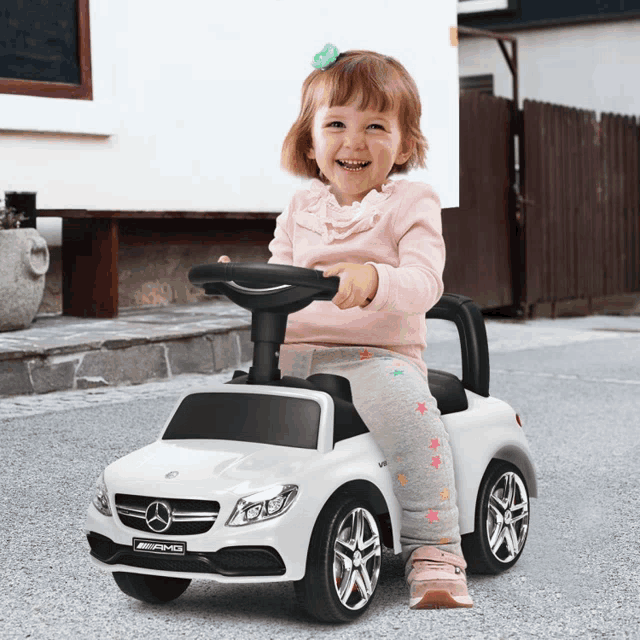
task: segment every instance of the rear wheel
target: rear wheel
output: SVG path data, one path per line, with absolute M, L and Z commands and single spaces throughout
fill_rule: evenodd
M 529 530 L 530 502 L 526 481 L 516 466 L 504 461 L 496 460 L 491 463 L 486 471 L 480 486 L 476 508 L 474 533 L 462 535 L 462 549 L 470 573 L 485 574 L 498 574 L 513 566 L 522 554 Z
M 147 603 L 154 604 L 163 604 L 178 598 L 187 589 L 191 582 L 191 579 L 184 579 L 120 572 L 114 572 L 113 576 L 120 589 L 127 595 Z
M 318 620 L 326 622 L 350 622 L 363 614 L 370 605 L 375 594 L 380 574 L 382 555 L 380 530 L 371 506 L 361 499 L 338 494 L 324 507 L 315 525 L 308 551 L 306 573 L 302 580 L 293 583 L 298 602 L 307 613 Z

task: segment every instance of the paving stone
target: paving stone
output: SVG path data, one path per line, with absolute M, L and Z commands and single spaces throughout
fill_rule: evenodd
M 65 345 L 47 346 L 44 347 L 44 352 L 48 355 L 66 355 L 73 354 L 95 349 L 95 350 L 100 349 L 103 341 L 99 339 L 91 341 L 82 341 L 82 343 L 74 343 L 72 337 L 65 336 L 65 339 L 69 340 L 69 344 Z
M 92 351 L 85 354 L 83 361 L 76 373 L 76 380 L 78 385 L 86 383 L 80 383 L 80 379 L 103 378 L 109 385 L 124 384 L 137 384 L 148 380 L 169 378 L 164 344 L 150 344 L 150 345 L 129 347 L 124 349 Z
M 212 341 L 203 336 L 194 338 L 166 342 L 167 356 L 172 376 L 187 373 L 212 373 L 214 370 L 214 361 Z
M 75 373 L 76 369 L 80 363 L 81 359 L 79 358 L 74 360 L 58 363 L 51 363 L 49 359 L 41 360 L 30 360 L 29 367 L 33 386 L 35 393 L 47 393 L 49 392 L 73 389 Z
M 38 348 L 14 348 L 10 346 L 6 346 L 6 340 L 4 344 L 0 344 L 0 361 L 4 361 L 17 360 L 15 361 L 25 360 L 31 357 L 36 357 L 45 355 L 45 350 Z
M 112 350 L 147 344 L 150 342 L 149 338 L 145 336 L 138 336 L 134 337 L 128 337 L 105 340 L 102 344 L 102 348 Z
M 92 389 L 104 387 L 110 387 L 109 383 L 101 376 L 96 376 L 94 377 L 85 377 L 77 379 L 77 389 L 84 390 L 88 389 Z
M 12 360 L 0 362 L 0 396 L 21 395 L 30 394 L 34 392 L 29 375 L 28 365 L 26 361 Z
M 241 360 L 241 355 L 239 339 L 236 331 L 229 331 L 231 332 L 214 334 L 212 337 L 214 360 L 214 371 L 219 371 L 226 368 L 238 366 Z
M 253 351 L 254 347 L 251 341 L 251 329 L 243 329 L 237 331 L 238 336 L 240 341 L 241 353 L 241 359 L 243 362 L 249 360 L 253 361 Z

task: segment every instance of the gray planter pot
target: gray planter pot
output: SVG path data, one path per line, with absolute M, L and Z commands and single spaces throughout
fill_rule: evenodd
M 27 328 L 34 319 L 42 300 L 45 283 L 45 275 L 49 266 L 49 251 L 45 240 L 34 228 L 0 230 L 0 331 L 17 330 Z

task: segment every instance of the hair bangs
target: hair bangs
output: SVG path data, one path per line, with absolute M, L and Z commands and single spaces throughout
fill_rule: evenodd
M 325 85 L 323 93 L 326 98 L 328 107 L 340 107 L 352 104 L 360 111 L 370 109 L 380 112 L 394 111 L 397 105 L 395 98 L 398 86 L 394 87 L 389 74 L 382 64 L 369 60 L 346 59 L 341 67 L 332 74 L 330 69 L 325 79 Z

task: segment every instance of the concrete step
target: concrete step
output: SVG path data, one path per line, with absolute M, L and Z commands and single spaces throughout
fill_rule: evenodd
M 0 333 L 0 397 L 37 394 L 66 390 L 121 386 L 159 380 L 167 380 L 186 373 L 216 373 L 252 359 L 253 345 L 250 339 L 251 313 L 227 300 L 214 299 L 203 304 L 158 306 L 123 310 L 116 319 L 88 319 L 57 315 L 39 315 L 27 329 Z

